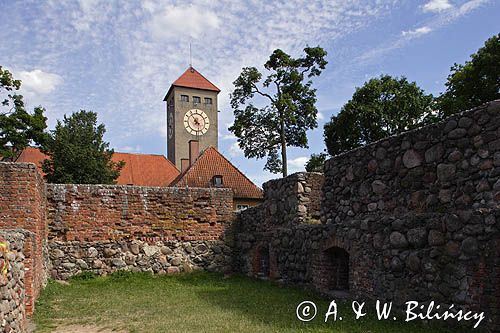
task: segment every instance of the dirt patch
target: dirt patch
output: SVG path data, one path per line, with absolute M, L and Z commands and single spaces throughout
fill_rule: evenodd
M 121 330 L 117 330 L 106 328 L 100 328 L 96 326 L 69 325 L 71 326 L 67 326 L 59 327 L 52 331 L 52 333 L 127 333 L 127 331 Z

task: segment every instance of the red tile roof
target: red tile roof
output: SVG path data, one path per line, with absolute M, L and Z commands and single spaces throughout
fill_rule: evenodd
M 152 186 L 168 186 L 179 174 L 177 168 L 167 159 L 162 155 L 141 154 L 123 153 L 117 152 L 113 154 L 112 160 L 116 162 L 123 160 L 125 164 L 124 168 L 121 170 L 119 178 L 117 180 L 117 184 L 121 185 Z M 48 157 L 38 149 L 31 147 L 27 147 L 16 160 L 16 162 L 28 162 L 35 163 L 41 172 L 41 162 Z
M 192 88 L 220 92 L 220 89 L 218 88 L 196 70 L 192 67 L 189 67 L 171 86 L 168 91 L 164 99 L 165 100 L 170 93 L 174 86 Z
M 262 190 L 258 187 L 219 152 L 213 147 L 208 147 L 187 170 L 177 177 L 171 185 L 172 186 L 182 187 L 186 186 L 193 187 L 212 187 L 212 180 L 213 176 L 218 175 L 222 176 L 223 182 L 223 187 L 228 188 L 232 188 L 234 193 L 234 198 L 246 198 L 259 199 L 263 197 Z

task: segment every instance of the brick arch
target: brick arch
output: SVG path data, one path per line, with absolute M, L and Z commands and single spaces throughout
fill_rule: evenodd
M 347 252 L 351 252 L 351 248 L 349 240 L 343 238 L 337 237 L 333 235 L 321 244 L 320 248 L 320 252 L 328 249 L 333 247 L 337 247 L 346 250 Z
M 312 280 L 315 287 L 320 291 L 326 293 L 337 291 L 348 291 L 352 286 L 352 258 L 350 241 L 332 236 L 322 243 L 314 255 L 312 265 Z
M 274 279 L 278 277 L 276 256 L 272 248 L 270 243 L 265 242 L 261 242 L 256 244 L 251 251 L 251 261 L 252 275 L 256 277 Z

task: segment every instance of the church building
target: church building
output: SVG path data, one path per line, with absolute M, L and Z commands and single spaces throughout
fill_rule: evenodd
M 167 104 L 166 112 L 167 116 L 167 153 L 168 159 L 163 155 L 123 153 L 115 152 L 112 158 L 115 162 L 124 161 L 125 165 L 117 181 L 117 185 L 152 186 L 198 187 L 211 188 L 231 188 L 233 192 L 234 210 L 241 210 L 259 204 L 263 198 L 262 190 L 258 187 L 218 151 L 218 105 L 217 100 L 219 89 L 191 66 L 170 86 L 164 100 Z M 37 148 L 28 147 L 14 158 L 14 162 L 26 162 L 35 163 L 42 174 L 41 163 L 48 157 Z
M 224 187 L 233 189 L 235 210 L 241 210 L 257 204 L 262 200 L 262 190 L 252 182 L 226 158 L 218 150 L 218 103 L 217 98 L 220 91 L 217 87 L 191 66 L 178 79 L 173 82 L 164 99 L 167 104 L 166 110 L 167 116 L 167 142 L 168 158 L 180 171 L 180 175 L 172 182 L 171 186 L 186 187 Z

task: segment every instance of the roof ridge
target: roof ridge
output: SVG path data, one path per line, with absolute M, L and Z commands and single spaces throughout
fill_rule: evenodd
M 232 167 L 236 170 L 239 175 L 243 176 L 244 179 L 248 181 L 250 185 L 254 187 L 260 192 L 263 190 L 259 187 L 251 180 L 237 167 L 227 158 L 213 146 L 210 145 L 204 149 L 192 164 L 171 183 L 171 185 L 175 185 L 190 174 L 192 170 L 202 158 L 208 151 L 212 150 Z

